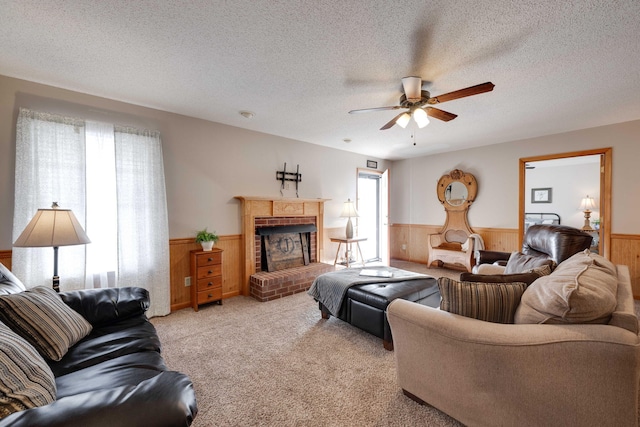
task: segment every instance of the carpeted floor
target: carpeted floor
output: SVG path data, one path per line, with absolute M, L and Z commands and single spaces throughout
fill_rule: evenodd
M 322 320 L 316 303 L 305 292 L 262 304 L 249 297 L 235 297 L 224 301 L 224 305 L 204 305 L 197 313 L 190 309 L 184 309 L 165 317 L 152 319 L 163 344 L 163 354 L 168 368 L 188 374 L 193 381 L 198 401 L 199 413 L 193 425 L 198 427 L 213 426 L 461 426 L 458 422 L 432 407 L 417 404 L 403 395 L 396 382 L 394 354 L 383 349 L 381 340 L 334 318 Z M 424 265 L 394 261 L 392 266 L 435 276 L 458 277 L 460 272 L 443 269 L 427 269 Z M 640 304 L 636 301 L 636 312 L 640 314 Z
M 384 350 L 381 340 L 334 318 L 322 320 L 316 303 L 305 292 L 262 304 L 249 297 L 235 297 L 224 301 L 224 305 L 204 305 L 197 313 L 190 309 L 184 309 L 165 317 L 152 319 L 163 344 L 163 354 L 168 368 L 188 374 L 193 380 L 199 407 L 199 413 L 193 426 L 206 426 L 460 426 L 458 422 L 432 407 L 420 405 L 405 397 L 396 384 L 394 353 Z M 459 273 L 431 270 L 433 276 Z

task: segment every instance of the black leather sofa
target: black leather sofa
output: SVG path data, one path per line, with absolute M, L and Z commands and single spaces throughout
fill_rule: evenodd
M 59 362 L 47 361 L 55 377 L 57 396 L 55 401 L 47 405 L 16 412 L 0 420 L 0 427 L 73 426 L 83 427 L 100 426 L 189 426 L 197 414 L 196 398 L 191 380 L 184 374 L 168 370 L 160 354 L 161 344 L 154 327 L 148 320 L 145 313 L 149 306 L 149 293 L 141 288 L 124 288 L 89 290 L 59 293 L 66 304 L 82 315 L 93 327 L 91 333 L 73 346 L 69 350 Z M 0 273 L 0 295 L 24 291 L 23 285 Z

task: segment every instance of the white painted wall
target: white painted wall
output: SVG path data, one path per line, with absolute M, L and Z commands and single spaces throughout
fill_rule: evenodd
M 533 212 L 556 213 L 560 216 L 562 224 L 581 229 L 584 224 L 584 212 L 578 209 L 582 199 L 587 195 L 592 196 L 597 203 L 599 198 L 600 186 L 599 174 L 600 163 L 590 163 L 588 164 L 569 165 L 546 167 L 537 167 L 531 170 L 527 170 L 526 177 L 525 206 L 525 212 Z M 531 188 L 552 188 L 552 194 L 551 203 L 531 203 Z M 591 220 L 599 218 L 599 211 L 593 210 Z
M 391 188 L 391 223 L 436 225 L 444 223 L 445 216 L 436 196 L 436 184 L 440 176 L 456 168 L 473 173 L 477 178 L 479 190 L 476 201 L 469 210 L 469 223 L 473 227 L 517 228 L 519 195 L 519 158 L 600 148 L 612 147 L 612 233 L 640 234 L 640 223 L 636 214 L 640 209 L 640 198 L 633 196 L 638 192 L 640 184 L 640 168 L 637 163 L 640 158 L 640 120 L 517 141 L 393 162 Z
M 233 196 L 280 196 L 280 182 L 276 180 L 276 171 L 281 170 L 286 162 L 288 171 L 293 171 L 299 163 L 302 176 L 299 191 L 300 198 L 319 198 L 332 199 L 325 204 L 325 227 L 344 227 L 347 220 L 339 217 L 343 203 L 347 198 L 356 199 L 357 168 L 365 168 L 367 159 L 378 161 L 378 170 L 382 170 L 390 164 L 383 160 L 207 121 L 6 77 L 0 77 L 0 250 L 11 250 L 14 194 L 15 150 L 15 124 L 20 107 L 144 128 L 160 130 L 162 137 L 169 217 L 170 238 L 182 238 L 194 236 L 196 230 L 206 227 L 223 235 L 241 233 L 240 202 Z M 285 192 L 284 197 L 295 197 L 295 185 L 291 182 L 291 189 Z

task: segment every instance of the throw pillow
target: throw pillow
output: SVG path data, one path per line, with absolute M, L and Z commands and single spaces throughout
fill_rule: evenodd
M 574 255 L 560 264 L 551 275 L 542 277 L 529 286 L 523 297 L 515 316 L 515 323 L 608 323 L 617 303 L 616 299 L 618 278 L 615 266 L 605 258 L 585 250 Z
M 49 404 L 55 401 L 57 393 L 55 379 L 53 373 L 40 354 L 25 340 L 19 336 L 5 325 L 0 322 L 0 383 L 0 419 L 13 413 L 32 408 Z
M 28 341 L 32 345 L 45 357 L 58 362 L 66 353 L 71 346 L 91 332 L 92 326 L 79 314 L 67 306 L 56 292 L 46 287 L 37 287 L 26 291 L 8 295 L 0 295 L 0 316 L 7 325 Z
M 504 273 L 509 274 L 520 273 L 528 270 L 546 265 L 548 265 L 552 271 L 555 267 L 555 262 L 550 259 L 532 255 L 527 255 L 520 252 L 512 252 L 508 261 Z
M 514 314 L 527 285 L 523 283 L 495 283 L 461 282 L 444 277 L 438 278 L 438 284 L 442 299 L 439 309 L 464 316 L 496 323 L 513 323 Z
M 522 273 L 508 274 L 476 274 L 465 272 L 460 274 L 460 281 L 467 282 L 498 283 L 509 283 L 522 282 L 529 285 L 540 277 L 551 273 L 550 267 L 547 265 L 535 268 Z

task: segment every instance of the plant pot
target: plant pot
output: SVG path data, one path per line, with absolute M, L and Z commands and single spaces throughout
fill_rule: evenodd
M 211 251 L 214 245 L 214 241 L 203 241 L 205 242 L 200 242 L 202 247 L 203 251 Z

